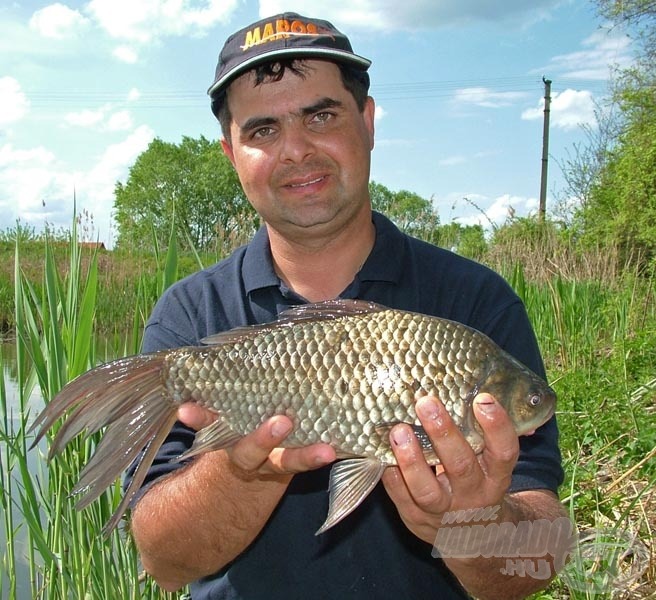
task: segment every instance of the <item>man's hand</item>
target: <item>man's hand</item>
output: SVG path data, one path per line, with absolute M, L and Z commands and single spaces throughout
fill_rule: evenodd
M 139 549 L 144 567 L 165 590 L 174 591 L 189 582 L 214 573 L 238 556 L 259 533 L 282 497 L 294 473 L 315 469 L 335 461 L 335 451 L 327 444 L 317 444 L 303 448 L 290 449 L 279 447 L 292 429 L 292 421 L 284 416 L 274 416 L 229 448 L 200 455 L 183 468 L 160 480 L 138 502 L 132 512 L 132 532 Z M 189 402 L 179 408 L 178 419 L 196 431 L 208 426 L 217 418 L 215 414 Z
M 435 471 L 427 463 L 418 442 L 408 425 L 397 425 L 391 432 L 392 447 L 399 465 L 385 470 L 383 482 L 403 521 L 412 532 L 424 541 L 434 544 L 446 512 L 483 508 L 498 509 L 490 512 L 497 524 L 502 522 L 515 523 L 545 519 L 553 522 L 566 515 L 555 494 L 546 490 L 531 490 L 508 494 L 512 472 L 519 454 L 518 438 L 507 413 L 490 394 L 480 394 L 474 401 L 474 412 L 483 432 L 485 449 L 477 456 L 438 399 L 426 396 L 417 402 L 417 414 L 441 462 Z M 444 558 L 444 562 L 470 593 L 483 600 L 506 600 L 523 598 L 545 587 L 556 573 L 555 565 L 563 562 L 553 556 L 524 558 L 529 561 L 548 561 L 550 577 L 540 579 L 507 575 L 504 569 L 506 558 L 500 556 L 484 557 L 480 555 L 473 558 Z M 557 551 L 563 553 L 568 550 L 564 546 Z
M 484 434 L 485 448 L 481 455 L 476 455 L 440 401 L 433 397 L 424 397 L 418 400 L 416 407 L 418 416 L 441 462 L 437 470 L 438 474 L 426 462 L 419 443 L 408 425 L 397 425 L 391 432 L 392 447 L 398 462 L 398 467 L 385 469 L 383 482 L 403 521 L 413 533 L 428 543 L 433 543 L 438 529 L 446 512 L 477 508 L 500 506 L 511 481 L 511 475 L 519 453 L 519 443 L 514 427 L 505 410 L 488 394 L 480 394 L 474 401 L 475 416 Z
M 335 451 L 330 445 L 321 443 L 294 449 L 279 447 L 291 431 L 293 424 L 289 418 L 279 415 L 270 418 L 254 431 L 226 450 L 234 467 L 248 476 L 256 475 L 291 474 L 312 470 L 329 464 L 336 459 Z M 216 420 L 217 415 L 193 403 L 185 403 L 178 410 L 178 419 L 192 429 L 198 430 L 209 425 Z

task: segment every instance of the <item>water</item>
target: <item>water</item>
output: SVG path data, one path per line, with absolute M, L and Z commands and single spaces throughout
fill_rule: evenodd
M 4 511 L 0 513 L 0 578 L 1 600 L 19 600 L 31 598 L 30 551 L 28 534 L 21 510 L 19 491 L 23 489 L 23 480 L 17 464 L 10 469 L 11 459 L 16 456 L 7 446 L 6 439 L 12 440 L 22 427 L 28 428 L 45 404 L 38 385 L 34 386 L 26 400 L 22 403 L 18 382 L 16 347 L 14 342 L 0 341 L 0 354 L 4 378 L 4 386 L 6 401 L 6 412 L 0 404 L 0 430 L 6 437 L 0 438 L 0 491 L 4 496 L 7 479 L 11 479 L 12 522 L 7 525 Z M 45 458 L 47 451 L 47 444 L 44 438 L 37 448 L 30 450 L 27 454 L 27 468 L 34 486 L 47 491 L 48 484 L 48 470 Z M 116 357 L 120 351 L 117 339 L 107 340 L 94 337 L 94 348 L 103 361 Z M 9 572 L 7 562 L 7 531 L 12 531 L 11 538 L 14 544 L 16 563 L 14 572 Z M 8 587 L 12 580 L 17 585 L 16 594 L 10 597 Z M 32 562 L 37 564 L 37 570 L 41 560 L 39 553 L 35 550 Z M 26 442 L 28 446 L 33 441 L 29 438 Z M 42 513 L 42 522 L 48 516 Z
M 7 551 L 7 532 L 4 512 L 0 521 L 0 574 L 3 600 L 9 599 L 9 585 L 12 579 L 17 584 L 16 598 L 28 598 L 30 594 L 30 577 L 28 555 L 29 550 L 26 528 L 21 515 L 18 493 L 22 486 L 20 473 L 17 465 L 11 471 L 11 480 L 13 515 L 11 526 L 14 531 L 12 535 L 16 558 L 16 572 L 8 573 L 2 563 Z M 17 380 L 16 350 L 14 343 L 2 342 L 0 345 L 6 402 L 6 414 L 0 415 L 3 420 L 0 426 L 9 439 L 13 439 L 16 432 L 20 430 L 22 419 L 21 400 Z M 43 483 L 47 482 L 47 472 L 43 458 L 43 448 L 30 451 L 27 456 L 28 471 Z M 26 401 L 29 409 L 28 423 L 33 419 L 43 405 L 43 400 L 39 388 L 35 387 Z M 8 461 L 12 456 L 4 438 L 0 443 L 3 478 L 0 484 L 3 490 L 6 484 Z

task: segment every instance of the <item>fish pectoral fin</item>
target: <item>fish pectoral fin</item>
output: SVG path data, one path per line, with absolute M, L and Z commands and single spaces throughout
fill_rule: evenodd
M 203 453 L 228 447 L 240 440 L 243 436 L 230 428 L 227 423 L 219 419 L 208 426 L 202 429 L 197 432 L 192 447 L 174 460 L 177 462 L 182 461 Z
M 377 459 L 354 458 L 340 461 L 333 465 L 330 475 L 329 498 L 329 505 L 327 518 L 315 535 L 319 535 L 339 522 L 357 508 L 373 489 L 380 479 L 386 466 Z
M 427 462 L 432 465 L 440 462 L 431 443 L 430 439 L 423 426 L 412 423 L 405 423 L 410 426 L 421 447 L 424 456 Z M 382 438 L 387 440 L 390 432 L 393 427 L 401 423 L 401 421 L 395 422 L 383 423 L 376 425 L 375 430 Z

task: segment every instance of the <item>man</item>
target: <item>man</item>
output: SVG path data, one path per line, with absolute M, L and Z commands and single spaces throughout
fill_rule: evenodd
M 194 431 L 212 422 L 212 415 L 187 404 L 179 410 L 179 419 L 152 468 L 147 489 L 132 510 L 132 530 L 145 567 L 164 589 L 174 590 L 192 581 L 192 598 L 467 598 L 467 591 L 481 598 L 519 598 L 546 584 L 542 579 L 504 575 L 505 558 L 433 558 L 430 550 L 447 512 L 490 507 L 497 523 L 558 518 L 562 513 L 555 492 L 562 478 L 554 419 L 519 443 L 506 413 L 492 396 L 481 394 L 475 401 L 475 413 L 485 436 L 486 450 L 477 458 L 436 398 L 419 398 L 416 411 L 442 462 L 438 474 L 428 466 L 409 425 L 396 425 L 389 434 L 399 466 L 387 469 L 382 482 L 352 515 L 322 535 L 313 535 L 326 514 L 329 464 L 335 460 L 334 450 L 325 443 L 294 450 L 279 447 L 293 425 L 285 416 L 273 417 L 229 449 L 207 453 L 181 468 L 167 461 L 191 446 Z M 368 189 L 371 151 L 374 143 L 374 102 L 367 94 L 369 61 L 353 53 L 349 40 L 328 22 L 287 13 L 257 22 L 226 40 L 209 94 L 223 133 L 222 147 L 237 171 L 246 194 L 265 224 L 250 244 L 214 266 L 169 288 L 156 307 L 145 332 L 144 351 L 199 343 L 203 337 L 236 326 L 267 322 L 288 306 L 340 297 L 366 299 L 392 307 L 456 319 L 482 330 L 535 371 L 543 374 L 542 361 L 522 304 L 503 280 L 486 268 L 402 234 L 386 218 L 371 211 Z

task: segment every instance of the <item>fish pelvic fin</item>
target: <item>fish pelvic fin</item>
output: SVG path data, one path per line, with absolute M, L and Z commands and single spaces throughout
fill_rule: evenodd
M 197 432 L 191 448 L 178 457 L 176 461 L 183 461 L 199 454 L 228 447 L 240 440 L 243 436 L 230 428 L 227 423 L 219 419 L 208 426 L 202 429 Z
M 142 483 L 157 451 L 176 420 L 178 405 L 164 388 L 162 371 L 168 351 L 164 351 L 119 359 L 102 365 L 83 374 L 64 387 L 37 417 L 32 429 L 39 428 L 33 447 L 60 418 L 66 417 L 50 446 L 49 460 L 61 451 L 75 437 L 84 431 L 87 437 L 103 428 L 107 428 L 92 457 L 82 471 L 72 494 L 84 493 L 75 507 L 82 509 L 99 497 L 145 449 L 133 478 L 116 510 L 103 530 L 106 535 L 117 525 Z
M 423 426 L 412 423 L 405 423 L 410 426 L 419 444 L 423 454 L 429 465 L 434 465 L 440 462 L 436 454 L 429 437 Z M 397 422 L 381 423 L 375 427 L 376 432 L 382 437 L 387 440 L 393 427 L 402 422 L 399 421 Z
M 323 533 L 343 519 L 357 508 L 370 493 L 382 477 L 386 465 L 376 459 L 364 458 L 354 458 L 340 461 L 333 465 L 330 475 L 329 498 L 329 506 L 327 518 L 315 535 Z

